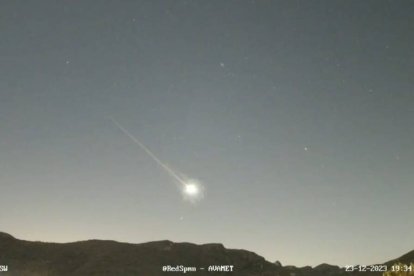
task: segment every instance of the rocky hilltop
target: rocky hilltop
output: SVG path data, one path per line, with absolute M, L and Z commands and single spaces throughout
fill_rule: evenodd
M 282 266 L 279 262 L 271 263 L 255 253 L 244 250 L 227 249 L 221 244 L 207 244 L 199 245 L 188 243 L 176 243 L 167 240 L 136 244 L 123 243 L 105 240 L 92 240 L 69 243 L 50 243 L 19 240 L 8 234 L 0 232 L 0 265 L 7 265 L 8 271 L 1 274 L 6 275 L 17 275 L 21 276 L 30 275 L 41 276 L 64 275 L 141 275 L 145 276 L 172 275 L 183 275 L 183 273 L 167 273 L 162 271 L 163 267 L 169 265 L 174 269 L 178 265 L 197 268 L 197 272 L 187 271 L 186 275 L 233 275 L 248 276 L 252 275 L 307 276 L 342 275 L 359 275 L 355 273 L 345 272 L 343 268 L 327 264 L 322 264 L 313 268 L 309 266 L 300 268 L 292 266 Z M 414 251 L 390 262 L 401 261 L 408 263 L 414 261 Z M 364 273 L 360 275 L 381 275 L 381 273 L 373 274 Z M 229 270 L 225 272 L 219 270 Z

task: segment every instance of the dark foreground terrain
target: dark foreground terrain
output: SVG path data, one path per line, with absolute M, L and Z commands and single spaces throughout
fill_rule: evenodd
M 7 265 L 8 272 L 0 272 L 0 275 L 14 275 L 18 276 L 33 275 L 37 276 L 50 275 L 141 275 L 145 276 L 170 275 L 236 275 L 245 276 L 249 275 L 312 276 L 337 275 L 382 275 L 382 273 L 359 273 L 345 272 L 343 268 L 336 266 L 324 264 L 314 267 L 305 267 L 301 268 L 290 266 L 283 266 L 278 263 L 272 263 L 252 252 L 244 250 L 226 249 L 222 244 L 211 244 L 197 245 L 189 243 L 174 243 L 170 241 L 160 241 L 138 244 L 119 243 L 114 241 L 98 240 L 92 240 L 69 243 L 48 243 L 19 240 L 8 234 L 0 232 L 0 265 Z M 162 267 L 166 265 L 176 266 L 181 265 L 197 268 L 197 272 L 162 272 Z M 207 272 L 210 265 L 234 265 L 234 272 Z M 390 264 L 399 261 L 406 263 L 414 262 L 414 251 L 399 258 L 386 262 Z

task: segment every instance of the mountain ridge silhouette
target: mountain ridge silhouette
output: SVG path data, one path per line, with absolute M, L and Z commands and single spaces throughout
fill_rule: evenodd
M 7 233 L 0 232 L 0 265 L 8 265 L 8 271 L 3 274 L 24 276 L 29 275 L 41 276 L 45 275 L 49 276 L 84 275 L 135 275 L 154 276 L 171 274 L 162 271 L 164 265 L 174 267 L 181 265 L 188 267 L 197 267 L 197 272 L 189 272 L 185 274 L 200 275 L 234 275 L 247 276 L 260 275 L 265 276 L 269 275 L 288 276 L 361 275 L 382 275 L 382 273 L 373 273 L 345 272 L 345 269 L 335 265 L 323 264 L 313 267 L 307 266 L 303 267 L 283 266 L 279 262 L 271 263 L 264 258 L 253 252 L 241 249 L 228 249 L 219 243 L 201 244 L 201 245 L 185 242 L 176 243 L 169 240 L 154 241 L 136 244 L 119 242 L 111 240 L 101 240 L 95 239 L 66 243 L 60 243 L 20 240 Z M 397 262 L 407 263 L 414 262 L 414 250 L 383 264 L 391 265 Z M 208 268 L 213 265 L 233 266 L 233 272 L 208 272 Z M 182 273 L 170 273 L 175 276 Z

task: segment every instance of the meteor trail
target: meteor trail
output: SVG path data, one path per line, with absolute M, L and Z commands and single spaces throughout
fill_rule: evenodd
M 165 164 L 143 144 L 134 136 L 118 122 L 115 119 L 111 117 L 111 121 L 125 134 L 135 143 L 142 149 L 156 162 L 171 176 L 175 179 L 181 184 L 185 187 L 187 185 L 185 181 L 174 171 Z
M 142 149 L 159 165 L 172 177 L 180 184 L 180 190 L 184 200 L 188 201 L 194 204 L 199 200 L 203 199 L 204 195 L 204 187 L 201 182 L 196 179 L 188 179 L 185 175 L 181 176 L 165 164 L 148 148 L 142 143 L 117 121 L 114 118 L 110 117 L 111 121 L 125 134 L 135 143 Z

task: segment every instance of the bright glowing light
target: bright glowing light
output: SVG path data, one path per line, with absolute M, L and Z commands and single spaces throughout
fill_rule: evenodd
M 114 119 L 110 118 L 115 125 L 125 134 L 136 144 L 143 150 L 171 176 L 175 180 L 181 191 L 184 200 L 188 201 L 192 203 L 195 203 L 203 199 L 204 195 L 204 188 L 202 184 L 198 180 L 194 179 L 188 179 L 185 175 L 178 173 L 168 166 L 161 161 L 153 152 L 142 143 L 126 129 L 118 122 Z
M 204 188 L 200 182 L 196 180 L 192 179 L 192 180 L 185 181 L 184 185 L 182 187 L 182 194 L 184 199 L 194 204 L 203 199 L 204 195 Z
M 198 194 L 199 190 L 197 186 L 193 183 L 189 183 L 185 185 L 185 188 L 184 192 L 188 195 L 193 196 Z

